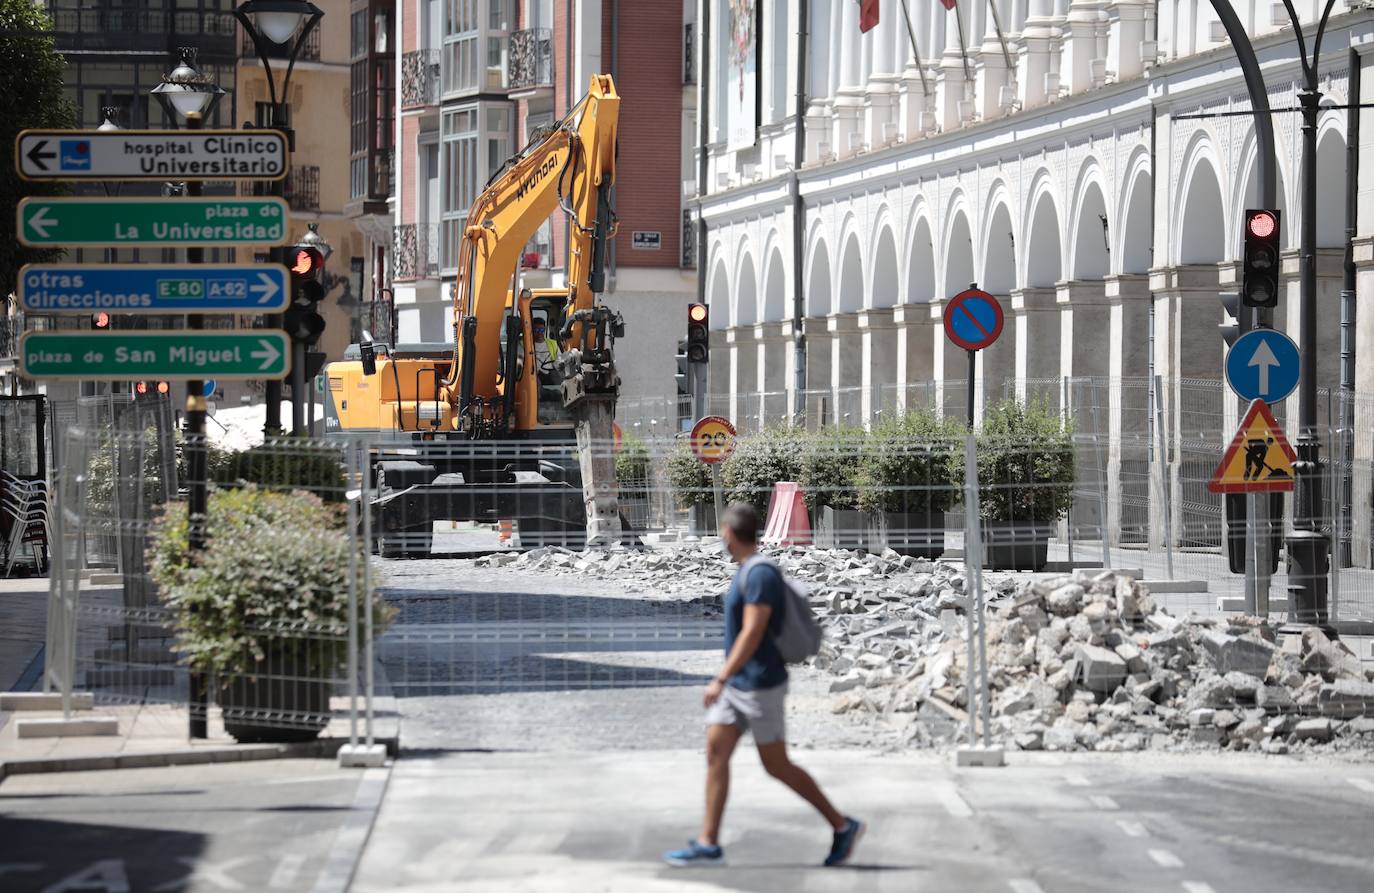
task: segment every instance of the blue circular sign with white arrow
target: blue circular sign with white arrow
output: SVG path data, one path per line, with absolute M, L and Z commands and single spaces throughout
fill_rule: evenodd
M 1283 400 L 1297 387 L 1300 371 L 1300 353 L 1294 341 L 1281 332 L 1270 329 L 1255 329 L 1239 338 L 1227 353 L 1225 368 L 1228 383 L 1240 398 L 1246 401 L 1260 400 L 1272 404 Z

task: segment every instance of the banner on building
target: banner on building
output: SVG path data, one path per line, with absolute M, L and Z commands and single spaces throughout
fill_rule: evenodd
M 727 68 L 725 97 L 722 109 L 728 150 L 732 151 L 754 146 L 759 122 L 758 70 L 759 38 L 760 34 L 758 0 L 719 0 L 724 11 L 721 20 L 727 27 L 726 42 Z

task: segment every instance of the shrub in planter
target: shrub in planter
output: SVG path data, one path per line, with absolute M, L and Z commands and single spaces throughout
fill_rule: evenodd
M 751 436 L 740 438 L 734 454 L 722 464 L 721 474 L 727 502 L 741 501 L 753 505 L 762 519 L 766 515 L 775 482 L 784 481 L 798 481 L 801 474 L 804 434 L 800 430 L 791 428 L 776 428 Z
M 814 519 L 814 543 L 821 548 L 865 549 L 868 542 L 868 516 L 858 508 L 858 474 L 867 436 L 860 428 L 829 428 L 805 439 L 801 456 L 800 479 L 807 505 Z
M 1056 522 L 1065 516 L 1073 501 L 1074 459 L 1071 427 L 1043 402 L 1020 403 L 1010 400 L 987 408 L 978 437 L 979 497 L 988 568 L 1042 570 L 1047 560 L 1048 542 Z
M 870 548 L 876 551 L 886 547 L 905 555 L 935 558 L 944 551 L 945 512 L 959 500 L 959 488 L 963 479 L 961 457 L 964 429 L 961 423 L 948 417 L 942 418 L 927 410 L 914 410 L 878 425 L 871 434 L 858 475 L 859 506 L 870 515 Z
M 344 494 L 345 477 L 340 449 L 284 438 L 278 438 L 248 450 L 228 452 L 212 449 L 208 457 L 210 480 L 222 486 L 229 487 L 245 483 L 276 489 L 301 489 L 315 494 L 327 502 L 341 502 Z
M 188 550 L 186 504 L 172 503 L 149 531 L 149 573 L 173 614 L 178 650 L 186 665 L 221 678 L 220 698 L 226 729 L 239 741 L 284 741 L 313 739 L 328 722 L 331 681 L 346 658 L 350 554 L 359 573 L 367 556 L 344 528 L 342 511 L 305 492 L 273 492 L 247 486 L 210 493 L 206 546 L 194 563 Z M 390 613 L 380 600 L 372 600 L 375 631 L 384 628 Z

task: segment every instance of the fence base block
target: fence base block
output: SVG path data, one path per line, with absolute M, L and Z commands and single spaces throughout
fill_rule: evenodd
M 50 711 L 63 709 L 61 693 L 27 692 L 8 692 L 0 695 L 0 711 L 14 711 L 37 710 Z M 93 692 L 74 692 L 71 696 L 71 707 L 75 710 L 90 710 L 94 708 Z
M 383 744 L 377 743 L 372 745 L 358 744 L 346 744 L 339 748 L 337 756 L 339 767 L 344 768 L 375 768 L 382 767 L 385 763 L 388 748 Z
M 16 732 L 18 738 L 114 736 L 119 734 L 118 720 L 114 717 L 104 716 L 93 716 L 76 719 L 48 718 L 16 719 Z
M 955 752 L 955 763 L 957 767 L 1005 767 L 1005 753 L 1001 747 L 978 747 L 961 746 Z

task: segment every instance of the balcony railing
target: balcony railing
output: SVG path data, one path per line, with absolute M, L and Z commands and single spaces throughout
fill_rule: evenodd
M 402 107 L 409 109 L 436 105 L 439 97 L 440 69 L 440 51 L 431 49 L 408 52 L 402 56 L 401 86 L 402 100 Z
M 509 86 L 513 89 L 532 88 L 552 84 L 552 46 L 550 29 L 537 28 L 512 32 L 509 37 Z
M 60 52 L 113 50 L 123 52 L 148 51 L 165 51 L 171 46 L 192 45 L 199 47 L 199 62 L 215 61 L 220 57 L 232 57 L 237 23 L 229 12 L 188 10 L 91 8 L 85 9 L 55 8 L 49 1 L 48 11 L 52 18 L 55 48 Z
M 321 30 L 316 26 L 307 37 L 305 43 L 297 57 L 297 61 L 319 61 L 321 57 Z M 292 45 L 296 38 L 295 34 L 284 44 L 275 44 L 263 38 L 267 56 L 273 59 L 289 57 Z M 246 32 L 242 32 L 240 42 L 240 56 L 244 58 L 257 58 L 257 52 L 253 42 Z
M 680 244 L 681 248 L 681 267 L 685 269 L 696 268 L 696 246 L 697 238 L 694 220 L 691 210 L 685 208 L 682 212 L 682 223 Z
M 298 165 L 293 167 L 286 180 L 285 193 L 292 211 L 320 211 L 320 167 L 315 165 Z
M 393 248 L 394 257 L 393 264 L 394 277 L 396 281 L 409 281 L 438 278 L 440 267 L 439 224 L 422 223 L 418 224 L 402 224 L 394 227 Z
M 696 83 L 695 34 L 694 23 L 689 23 L 684 24 L 684 52 L 683 85 L 692 85 Z

